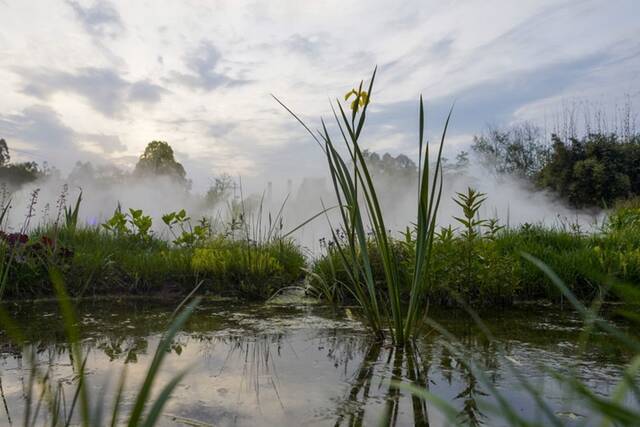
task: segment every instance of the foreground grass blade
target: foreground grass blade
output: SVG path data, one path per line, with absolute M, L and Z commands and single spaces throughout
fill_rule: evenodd
M 118 418 L 122 401 L 123 394 L 126 381 L 127 371 L 127 365 L 125 365 L 122 370 L 120 376 L 116 393 L 114 400 L 111 417 L 111 421 L 110 426 L 115 427 L 118 425 Z
M 155 353 L 153 360 L 145 378 L 145 380 L 137 396 L 128 424 L 129 427 L 134 427 L 140 424 L 145 406 L 149 399 L 152 387 L 158 374 L 162 362 L 168 351 L 175 336 L 195 310 L 201 299 L 196 297 L 173 321 L 162 338 Z M 157 398 L 161 403 L 155 402 L 154 407 L 158 404 L 161 410 L 164 405 L 170 396 L 164 395 Z

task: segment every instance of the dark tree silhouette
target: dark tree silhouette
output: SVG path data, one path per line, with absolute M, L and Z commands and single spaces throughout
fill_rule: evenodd
M 187 179 L 185 170 L 181 163 L 177 162 L 174 156 L 174 152 L 171 146 L 166 141 L 153 141 L 148 144 L 135 167 L 134 174 L 138 176 L 167 176 L 175 180 L 186 187 L 190 187 L 190 183 Z

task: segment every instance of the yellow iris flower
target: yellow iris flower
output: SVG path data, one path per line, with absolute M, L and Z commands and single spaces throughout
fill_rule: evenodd
M 345 102 L 352 96 L 350 95 L 355 95 L 355 99 L 351 102 L 350 109 L 357 113 L 360 107 L 363 107 L 369 103 L 369 96 L 367 92 L 360 90 L 353 89 L 345 94 Z

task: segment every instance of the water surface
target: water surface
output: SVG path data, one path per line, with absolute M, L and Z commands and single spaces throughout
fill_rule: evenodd
M 398 425 L 444 425 L 438 410 L 394 387 L 390 380 L 419 383 L 457 407 L 460 421 L 471 424 L 502 425 L 485 406 L 491 403 L 490 386 L 501 392 L 518 412 L 535 420 L 541 417 L 530 395 L 522 387 L 512 368 L 540 390 L 550 407 L 568 423 L 589 423 L 589 410 L 542 366 L 558 371 L 573 373 L 603 396 L 611 392 L 630 356 L 604 337 L 597 337 L 583 349 L 579 341 L 582 323 L 572 312 L 536 307 L 481 313 L 494 338 L 490 341 L 470 318 L 460 311 L 432 310 L 432 317 L 461 342 L 467 356 L 471 356 L 482 374 L 482 379 L 461 362 L 462 356 L 450 348 L 451 339 L 427 327 L 414 345 L 403 352 L 375 342 L 358 321 L 353 319 L 348 310 L 301 304 L 247 304 L 205 301 L 177 338 L 158 378 L 158 388 L 183 369 L 190 369 L 166 409 L 160 425 L 252 426 L 257 425 L 376 425 L 382 417 Z M 92 395 L 111 399 L 122 368 L 127 367 L 126 403 L 130 405 L 175 305 L 160 301 L 135 299 L 84 301 L 79 306 L 84 351 L 89 353 L 87 367 Z M 17 320 L 23 325 L 31 343 L 25 348 L 12 347 L 4 333 L 0 334 L 0 372 L 1 386 L 0 425 L 21 425 L 29 372 L 26 360 L 32 350 L 36 351 L 39 365 L 49 368 L 70 399 L 75 379 L 56 304 L 41 302 L 8 306 Z

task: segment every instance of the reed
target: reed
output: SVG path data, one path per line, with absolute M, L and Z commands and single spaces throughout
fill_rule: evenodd
M 401 291 L 405 285 L 405 278 L 398 269 L 399 261 L 386 225 L 377 190 L 366 162 L 360 140 L 365 123 L 376 74 L 375 69 L 367 89 L 363 90 L 363 82 L 345 96 L 345 100 L 355 94 L 355 100 L 350 104 L 351 113 L 346 112 L 340 101 L 336 100 L 337 109 L 332 106 L 333 115 L 348 157 L 342 156 L 323 119 L 316 135 L 292 110 L 274 96 L 276 100 L 308 131 L 324 152 L 338 205 L 344 239 L 340 238 L 332 227 L 332 238 L 349 278 L 349 289 L 361 307 L 368 323 L 378 338 L 383 339 L 387 329 L 390 337 L 396 345 L 403 346 L 412 336 L 416 326 L 427 313 L 430 282 L 428 273 L 430 265 L 438 207 L 441 199 L 443 179 L 442 162 L 442 151 L 451 114 L 449 112 L 439 144 L 435 147 L 437 153 L 434 160 L 430 159 L 429 145 L 425 140 L 424 104 L 421 96 L 419 103 L 419 133 L 418 137 L 419 165 L 418 205 L 412 245 L 416 255 L 411 270 L 408 299 L 401 298 Z M 368 227 L 376 246 L 380 252 L 384 274 L 385 292 L 378 292 L 373 271 L 369 246 Z

